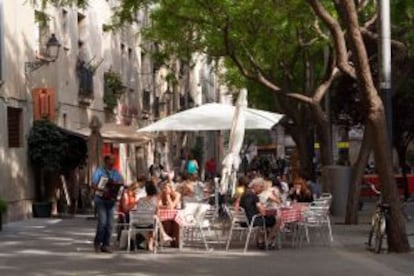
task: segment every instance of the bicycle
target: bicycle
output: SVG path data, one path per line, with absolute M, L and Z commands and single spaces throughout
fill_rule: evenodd
M 373 249 L 375 253 L 380 253 L 382 249 L 382 244 L 384 239 L 386 235 L 386 231 L 388 219 L 389 211 L 390 207 L 389 204 L 381 203 L 380 202 L 377 206 L 376 211 L 372 218 L 371 225 L 371 229 L 369 234 L 368 243 L 368 248 L 372 250 L 372 241 L 374 237 L 374 247 Z

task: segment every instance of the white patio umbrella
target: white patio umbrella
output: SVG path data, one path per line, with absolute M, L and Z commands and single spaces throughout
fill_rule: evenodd
M 156 136 L 148 133 L 136 133 L 136 127 L 132 126 L 127 126 L 114 123 L 105 123 L 99 126 L 99 130 L 95 130 L 90 127 L 86 127 L 78 129 L 72 129 L 62 128 L 62 130 L 73 135 L 81 137 L 87 139 L 93 135 L 93 131 L 99 131 L 100 135 L 103 142 L 112 143 L 127 143 L 139 145 L 148 142 Z
M 235 106 L 217 103 L 210 103 L 176 113 L 138 130 L 138 132 L 176 131 L 198 131 L 221 130 L 228 130 L 232 128 L 233 120 L 233 116 L 235 112 Z M 274 113 L 251 108 L 245 108 L 245 129 L 271 129 L 274 125 L 278 123 L 283 116 L 282 114 Z
M 220 193 L 225 194 L 231 185 L 233 193 L 234 185 L 236 180 L 236 176 L 239 166 L 241 162 L 240 157 L 240 151 L 243 143 L 245 131 L 245 115 L 247 107 L 247 89 L 242 89 L 239 94 L 236 105 L 232 121 L 232 125 L 230 134 L 229 147 L 228 152 L 224 159 L 222 163 L 222 176 L 220 184 Z

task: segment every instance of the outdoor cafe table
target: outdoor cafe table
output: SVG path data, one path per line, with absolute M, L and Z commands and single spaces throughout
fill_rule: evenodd
M 185 220 L 183 210 L 177 209 L 172 209 L 160 208 L 158 212 L 158 217 L 159 221 L 163 222 L 166 221 L 173 221 L 178 225 L 179 229 L 179 233 L 178 237 L 174 237 L 178 239 L 178 249 L 182 249 L 183 245 L 182 244 L 182 228 L 185 224 Z
M 185 221 L 182 212 L 182 210 L 174 209 L 166 209 L 160 208 L 158 213 L 158 217 L 161 222 L 171 220 L 175 221 L 179 226 L 180 226 L 184 225 Z
M 270 208 L 266 209 L 266 215 L 275 215 L 277 219 L 279 225 L 279 229 L 282 230 L 286 224 L 290 223 L 299 222 L 303 221 L 304 217 L 304 212 L 309 208 L 309 204 L 307 203 L 295 203 L 288 207 Z
M 275 215 L 278 226 L 279 233 L 283 232 L 286 224 L 293 224 L 304 221 L 304 215 L 305 211 L 309 209 L 309 203 L 295 203 L 288 207 L 284 206 L 277 208 L 270 208 L 266 209 L 266 215 Z M 280 234 L 278 235 L 279 239 L 279 250 L 281 247 Z M 293 247 L 293 242 L 292 245 Z

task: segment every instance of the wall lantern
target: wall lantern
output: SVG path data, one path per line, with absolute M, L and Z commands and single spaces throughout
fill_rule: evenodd
M 46 44 L 46 48 L 45 55 L 43 56 L 38 56 L 36 57 L 37 61 L 33 61 L 25 62 L 25 72 L 26 74 L 34 71 L 38 69 L 44 65 L 47 65 L 52 62 L 55 62 L 58 58 L 61 45 L 55 35 L 56 34 L 51 34 L 51 35 Z

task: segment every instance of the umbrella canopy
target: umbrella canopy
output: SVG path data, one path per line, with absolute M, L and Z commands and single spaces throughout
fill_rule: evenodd
M 132 143 L 136 144 L 145 143 L 154 138 L 154 136 L 147 133 L 137 133 L 136 131 L 137 127 L 121 125 L 113 123 L 104 123 L 106 124 L 100 125 L 99 130 L 95 130 L 99 132 L 101 137 L 104 142 L 113 143 Z M 90 127 L 85 127 L 75 130 L 62 128 L 62 130 L 70 134 L 81 137 L 87 139 L 93 135 L 94 129 Z
M 234 185 L 236 178 L 236 174 L 239 168 L 240 162 L 240 151 L 243 143 L 245 131 L 245 127 L 246 119 L 245 120 L 247 105 L 247 89 L 242 89 L 237 100 L 236 107 L 234 112 L 231 130 L 230 135 L 229 145 L 229 149 L 228 153 L 225 157 L 222 164 L 222 177 L 220 185 L 220 192 L 223 194 L 227 192 L 230 182 L 232 189 Z
M 138 132 L 174 131 L 197 131 L 220 130 L 228 130 L 232 128 L 233 120 L 233 116 L 235 112 L 235 106 L 217 103 L 209 103 L 197 107 L 173 114 L 145 127 L 138 130 Z M 274 125 L 278 123 L 283 116 L 282 114 L 274 113 L 256 109 L 249 108 L 245 108 L 245 129 L 271 129 Z

